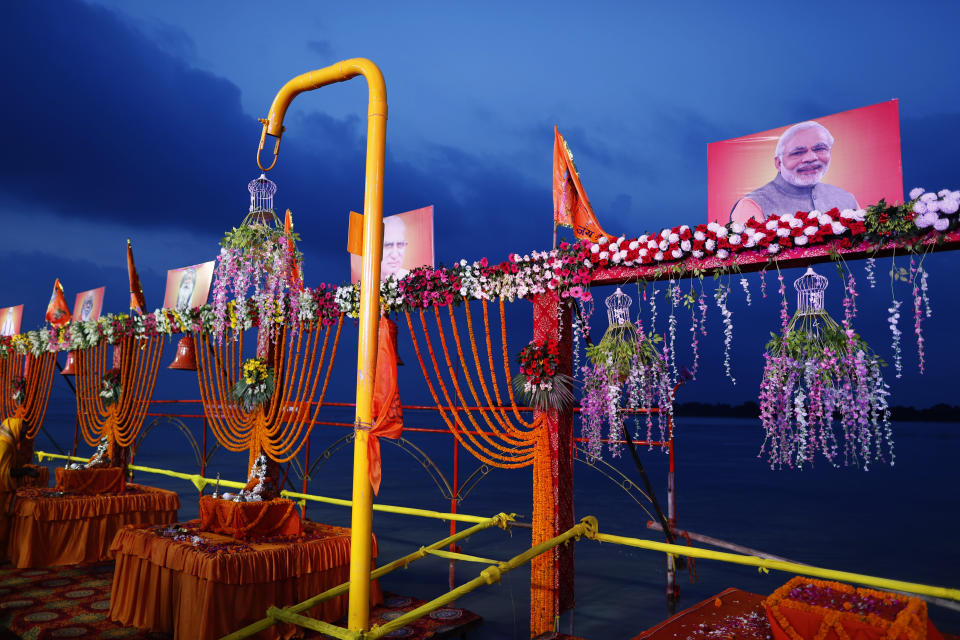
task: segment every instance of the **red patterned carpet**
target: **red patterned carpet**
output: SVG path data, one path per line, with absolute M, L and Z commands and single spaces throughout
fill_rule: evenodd
M 122 638 L 132 640 L 169 640 L 170 635 L 123 627 L 106 619 L 114 567 L 113 562 L 107 563 L 45 569 L 15 569 L 9 564 L 0 565 L 0 640 L 27 638 L 31 640 L 51 640 L 61 638 Z M 482 619 L 468 610 L 450 607 L 437 610 L 413 624 L 395 631 L 389 637 L 422 640 L 434 638 L 455 637 L 479 625 Z M 408 597 L 385 593 L 385 603 L 371 611 L 371 623 L 383 624 L 421 605 L 423 601 Z M 310 633 L 307 638 L 323 637 Z

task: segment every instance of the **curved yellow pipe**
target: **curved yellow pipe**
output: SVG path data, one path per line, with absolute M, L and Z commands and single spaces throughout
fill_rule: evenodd
M 363 246 L 359 319 L 360 324 L 357 367 L 355 443 L 351 529 L 351 556 L 348 625 L 351 630 L 362 631 L 368 627 L 371 553 L 372 513 L 372 488 L 370 484 L 367 451 L 369 431 L 373 423 L 372 400 L 376 367 L 380 271 L 382 255 L 383 169 L 384 165 L 387 107 L 385 83 L 379 68 L 368 59 L 355 58 L 300 75 L 287 82 L 276 95 L 267 118 L 261 121 L 263 125 L 257 159 L 264 146 L 267 133 L 277 138 L 274 153 L 274 165 L 279 151 L 280 138 L 284 130 L 283 119 L 292 100 L 301 93 L 361 75 L 366 78 L 369 89 L 367 146 L 364 202 Z
M 370 60 L 363 58 L 352 58 L 324 68 L 304 73 L 288 81 L 277 93 L 270 108 L 267 118 L 259 120 L 263 126 L 258 152 L 257 161 L 261 169 L 268 170 L 274 166 L 279 152 L 280 140 L 284 131 L 283 120 L 291 102 L 300 93 L 331 84 L 348 80 L 362 74 L 367 80 L 369 92 L 368 103 L 368 117 L 378 116 L 385 120 L 387 116 L 386 88 L 382 74 L 377 66 Z M 264 149 L 267 135 L 275 137 L 274 162 L 266 169 L 260 164 L 259 153 Z

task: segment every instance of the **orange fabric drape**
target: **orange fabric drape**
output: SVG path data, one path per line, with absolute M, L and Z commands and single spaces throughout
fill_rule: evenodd
M 249 550 L 238 553 L 217 553 L 200 551 L 188 542 L 180 542 L 160 536 L 148 529 L 126 528 L 117 535 L 111 548 L 116 560 L 109 618 L 125 625 L 173 634 L 175 639 L 205 640 L 219 637 L 262 618 L 268 606 L 285 606 L 299 602 L 349 580 L 350 530 L 306 521 L 304 528 L 305 540 L 297 542 L 249 543 Z M 345 594 L 302 613 L 311 617 L 333 622 L 347 614 L 347 598 Z M 281 623 L 255 636 L 259 638 L 289 638 L 297 633 L 296 628 Z M 203 532 L 204 541 L 215 544 L 236 542 L 226 536 Z M 378 582 L 373 580 L 370 591 L 371 606 L 384 601 Z M 375 536 L 372 542 L 372 558 L 378 556 Z M 196 529 L 200 522 L 195 520 L 183 524 Z
M 161 524 L 175 522 L 179 504 L 177 493 L 136 485 L 128 485 L 128 493 L 105 496 L 78 496 L 52 497 L 50 490 L 29 489 L 18 492 L 10 530 L 7 552 L 12 563 L 19 568 L 53 566 L 86 562 L 97 562 L 110 558 L 110 546 L 115 534 L 127 524 Z
M 382 478 L 381 457 L 379 438 L 384 437 L 394 439 L 401 437 L 403 426 L 402 410 L 397 378 L 397 325 L 385 316 L 380 318 L 378 333 L 378 348 L 375 384 L 373 398 L 373 413 L 376 417 L 374 425 L 370 432 L 368 441 L 369 477 L 375 495 L 378 495 Z
M 9 473 L 17 466 L 18 450 L 24 426 L 24 421 L 16 418 L 9 418 L 0 423 L 0 493 L 15 492 L 17 487 L 15 482 Z

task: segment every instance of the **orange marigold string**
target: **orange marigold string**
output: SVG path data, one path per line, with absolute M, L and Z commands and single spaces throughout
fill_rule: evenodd
M 471 434 L 464 428 L 462 433 L 457 427 L 464 427 L 451 406 L 441 404 L 432 380 L 429 374 L 420 348 L 409 312 L 405 312 L 407 322 L 420 366 L 432 396 L 441 416 L 448 428 L 460 444 L 478 460 L 499 468 L 521 468 L 529 465 L 532 461 L 532 451 L 524 453 L 513 462 L 505 461 L 504 457 L 486 450 L 473 439 Z M 438 375 L 439 371 L 435 358 L 432 358 Z M 453 413 L 453 420 L 448 416 L 448 412 Z M 425 323 L 421 312 L 421 325 Z
M 438 310 L 435 306 L 434 313 L 443 352 L 448 369 L 451 373 L 452 386 L 461 406 L 463 411 L 479 436 L 491 446 L 505 453 L 513 454 L 518 447 L 518 443 L 509 443 L 513 446 L 504 445 L 483 431 L 479 424 L 475 420 L 471 411 L 467 409 L 467 404 L 464 399 L 456 377 L 453 373 L 451 360 Z M 450 398 L 443 383 L 429 337 L 424 326 L 425 340 L 440 382 L 448 401 L 452 405 Z M 462 410 L 458 409 L 456 415 Z M 421 310 L 421 321 L 423 319 Z

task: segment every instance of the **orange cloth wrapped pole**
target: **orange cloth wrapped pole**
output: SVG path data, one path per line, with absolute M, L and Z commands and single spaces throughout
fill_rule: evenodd
M 373 412 L 377 417 L 368 439 L 369 478 L 375 495 L 378 495 L 382 477 L 379 438 L 384 437 L 396 439 L 402 436 L 403 421 L 401 404 L 397 381 L 397 325 L 384 315 L 380 321 L 378 335 L 378 348 L 375 384 L 373 398 Z

